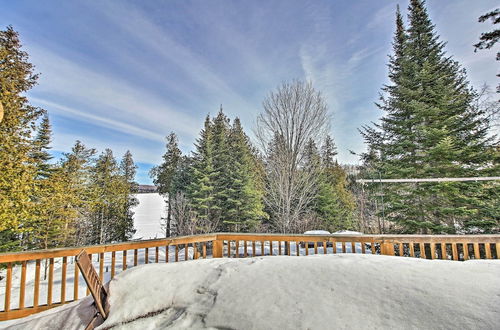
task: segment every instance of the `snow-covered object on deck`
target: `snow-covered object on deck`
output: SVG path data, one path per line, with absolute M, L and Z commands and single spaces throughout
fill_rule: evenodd
M 309 235 L 330 235 L 330 233 L 329 231 L 321 230 L 311 230 L 304 232 L 304 234 Z
M 337 231 L 332 234 L 352 235 L 363 235 L 363 233 L 355 231 L 345 230 L 339 230 L 341 231 Z
M 500 260 L 483 260 L 462 262 L 354 254 L 338 254 L 303 257 L 273 256 L 268 257 L 197 260 L 172 264 L 152 264 L 135 267 L 120 274 L 110 283 L 111 311 L 101 329 L 163 329 L 167 328 L 286 329 L 491 329 L 500 329 Z M 74 329 L 84 326 L 91 310 L 88 299 L 19 320 L 0 323 L 0 327 L 10 324 L 15 329 L 53 329 L 57 328 Z

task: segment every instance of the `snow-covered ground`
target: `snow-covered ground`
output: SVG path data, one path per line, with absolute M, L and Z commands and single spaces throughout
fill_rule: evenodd
M 500 329 L 500 260 L 483 260 L 459 262 L 398 257 L 348 254 L 301 257 L 274 256 L 242 259 L 208 259 L 169 264 L 142 265 L 124 272 L 110 282 L 110 314 L 101 329 L 215 328 L 236 329 L 316 329 L 335 328 L 348 329 Z M 86 325 L 92 314 L 91 302 L 87 299 L 22 319 L 0 323 L 0 327 L 10 326 L 14 329 L 76 329 Z
M 143 194 L 136 194 L 135 196 L 139 201 L 139 205 L 132 210 L 135 212 L 134 219 L 134 227 L 136 232 L 132 239 L 147 239 L 162 238 L 166 236 L 160 225 L 161 218 L 166 216 L 166 204 L 164 198 L 157 193 L 145 193 Z

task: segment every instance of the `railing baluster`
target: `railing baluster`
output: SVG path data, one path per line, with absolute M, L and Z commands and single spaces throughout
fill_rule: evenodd
M 430 245 L 430 252 L 431 256 L 430 254 L 431 259 L 435 259 L 436 257 L 435 243 L 433 242 L 431 242 Z
M 346 244 L 343 240 L 342 245 L 342 253 L 346 253 Z
M 457 261 L 458 259 L 458 254 L 457 243 L 452 243 L 452 256 L 453 260 Z
M 67 263 L 67 257 L 63 257 L 62 271 L 61 278 L 61 296 L 60 298 L 61 304 L 64 304 L 66 300 L 66 281 Z
M 102 283 L 104 280 L 104 253 L 100 253 L 99 256 L 99 277 Z
M 499 259 L 500 259 L 500 243 L 498 240 L 495 244 L 496 248 L 496 258 Z
M 86 295 L 87 297 L 90 293 L 90 291 L 88 287 L 86 289 Z M 91 262 L 92 265 L 92 254 L 88 254 L 89 258 L 89 259 Z
M 409 243 L 410 251 L 410 255 L 411 257 L 415 257 L 414 244 L 415 243 L 411 242 Z
M 491 253 L 491 248 L 490 243 L 485 243 L 485 255 L 486 259 L 490 259 L 492 258 Z
M 157 245 L 155 248 L 155 263 L 158 263 L 159 261 L 159 248 Z
M 252 257 L 255 257 L 256 255 L 256 244 L 255 240 L 253 241 L 252 242 Z
M 149 247 L 148 249 L 146 246 L 145 251 L 144 263 L 147 264 L 149 263 Z
M 449 259 L 447 257 L 447 252 L 446 243 L 441 242 L 440 244 L 441 250 L 441 259 L 445 260 Z
M 111 279 L 113 279 L 115 275 L 116 256 L 116 252 L 114 251 L 112 251 L 111 269 Z
M 376 251 L 375 242 L 373 239 L 371 242 L 371 250 L 372 254 L 376 254 Z M 336 251 L 335 249 L 334 251 Z
M 268 255 L 272 256 L 273 254 L 273 242 L 274 241 L 270 240 L 270 254 Z
M 47 304 L 49 306 L 53 305 L 52 304 L 53 283 L 54 263 L 54 258 L 50 258 L 49 267 L 48 285 Z
M 334 255 L 335 254 L 337 253 L 337 242 L 336 240 L 332 240 L 332 246 Z
M 318 250 L 317 241 L 315 241 L 314 244 L 314 254 L 318 254 Z
M 194 251 L 193 256 L 193 260 L 199 259 L 198 258 L 198 254 L 197 243 L 193 243 L 193 249 Z
M 227 257 L 230 258 L 231 258 L 231 242 L 229 239 L 227 242 Z
M 304 242 L 305 250 L 305 255 L 308 256 L 309 254 L 309 242 L 305 241 L 307 242 Z
M 468 243 L 462 243 L 464 256 L 464 260 L 468 260 L 469 258 L 469 252 Z
M 248 255 L 248 251 L 247 251 L 248 249 L 247 242 L 245 239 L 244 244 L 244 257 L 246 258 Z
M 35 274 L 34 293 L 34 300 L 33 306 L 36 307 L 38 306 L 39 302 L 39 296 L 40 276 L 40 270 L 41 260 L 39 259 L 36 260 L 35 270 Z
M 74 272 L 73 291 L 73 300 L 78 300 L 79 294 L 79 269 L 77 265 L 75 260 L 73 258 Z M 35 296 L 38 302 L 38 295 Z M 35 303 L 34 306 L 36 306 Z
M 127 250 L 123 250 L 122 259 L 122 269 L 123 271 L 127 269 Z
M 265 256 L 265 244 L 263 240 L 261 242 L 261 256 Z
M 420 258 L 426 259 L 425 244 L 426 243 L 419 243 L 420 254 Z
M 351 253 L 356 253 L 356 242 L 351 242 Z
M 282 255 L 282 241 L 278 241 L 278 255 Z
M 327 242 L 325 241 L 323 241 L 323 251 L 326 256 L 327 253 Z
M 178 262 L 179 260 L 179 251 L 178 244 L 176 244 L 175 247 L 175 262 Z
M 237 258 L 239 258 L 239 240 L 236 240 L 235 243 L 235 247 L 236 251 L 235 256 Z
M 206 252 L 206 242 L 203 242 L 203 258 L 206 258 L 207 257 Z
M 19 309 L 23 309 L 25 305 L 25 299 L 26 279 L 26 267 L 27 263 L 26 261 L 22 261 L 22 267 L 20 283 L 20 288 L 19 305 Z
M 300 246 L 298 241 L 294 242 L 296 243 L 296 256 L 300 256 Z
M 189 257 L 189 244 L 184 244 L 184 261 L 187 261 Z
M 474 258 L 476 259 L 480 259 L 480 256 L 479 243 L 473 243 L 474 254 Z
M 169 244 L 167 244 L 165 248 L 165 262 L 168 263 L 169 261 Z
M 9 262 L 7 265 L 6 279 L 5 292 L 5 296 L 4 311 L 10 311 L 10 301 L 11 297 L 12 281 L 12 262 Z

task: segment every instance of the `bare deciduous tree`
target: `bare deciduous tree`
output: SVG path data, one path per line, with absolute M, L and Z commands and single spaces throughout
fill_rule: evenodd
M 173 232 L 174 236 L 193 235 L 215 232 L 219 222 L 208 221 L 207 219 L 197 218 L 195 214 L 192 210 L 187 197 L 183 192 L 179 192 L 172 196 L 171 201 L 170 200 L 172 224 L 174 228 Z M 166 218 L 162 220 L 161 225 L 164 231 L 166 231 L 167 225 L 167 220 Z
M 304 166 L 306 145 L 311 140 L 319 144 L 325 135 L 329 127 L 329 119 L 326 102 L 320 92 L 315 90 L 310 82 L 294 81 L 290 83 L 283 83 L 275 92 L 271 92 L 263 103 L 264 112 L 258 115 L 256 133 L 266 160 L 267 184 L 267 192 L 265 200 L 273 215 L 276 227 L 282 232 L 296 231 L 300 220 L 314 196 L 316 187 L 316 179 L 314 171 L 310 171 Z

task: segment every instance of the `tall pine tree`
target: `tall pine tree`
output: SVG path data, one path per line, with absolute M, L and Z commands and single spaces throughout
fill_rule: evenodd
M 461 177 L 479 176 L 491 169 L 493 157 L 490 142 L 487 137 L 488 124 L 482 112 L 473 106 L 475 94 L 467 82 L 465 72 L 444 50 L 445 43 L 441 42 L 421 0 L 411 0 L 409 8 L 409 28 L 405 30 L 399 9 L 396 16 L 396 31 L 393 44 L 394 51 L 389 63 L 389 76 L 391 84 L 383 87 L 384 94 L 377 106 L 385 112 L 380 124 L 364 128 L 362 132 L 372 154 L 372 167 L 377 177 L 392 178 Z M 486 184 L 478 183 L 447 182 L 443 183 L 394 184 L 384 186 L 384 202 L 383 209 L 386 217 L 397 225 L 397 230 L 405 232 L 436 233 L 462 231 L 475 226 L 487 231 L 499 226 L 497 219 L 481 214 L 480 197 Z
M 33 65 L 28 61 L 28 54 L 21 49 L 21 44 L 18 33 L 8 26 L 7 29 L 0 31 L 0 102 L 3 108 L 3 119 L 0 124 L 0 250 L 11 250 L 19 247 L 18 237 L 30 227 L 25 225 L 32 220 L 35 205 L 33 199 L 35 193 L 36 163 L 31 156 L 33 146 L 32 135 L 34 131 L 36 121 L 44 111 L 29 104 L 26 94 L 36 83 L 38 75 L 34 73 Z

